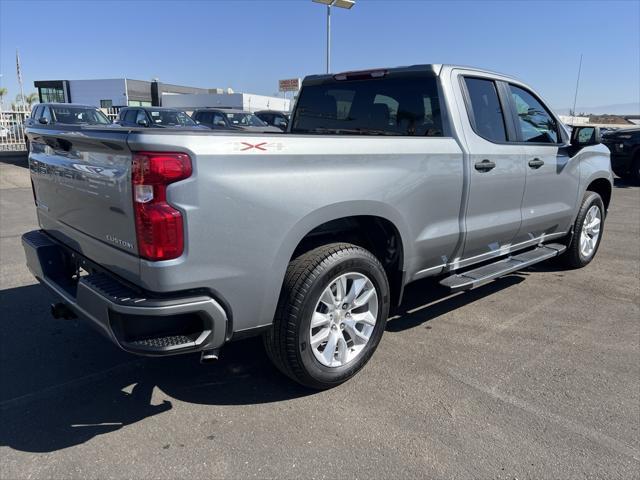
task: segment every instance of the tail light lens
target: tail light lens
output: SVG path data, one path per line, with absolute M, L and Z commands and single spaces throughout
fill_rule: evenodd
M 179 257 L 184 251 L 184 232 L 182 213 L 166 202 L 166 189 L 169 184 L 188 178 L 192 173 L 192 167 L 190 157 L 185 153 L 136 152 L 133 157 L 132 173 L 133 197 L 138 248 L 140 256 L 152 261 L 167 260 Z

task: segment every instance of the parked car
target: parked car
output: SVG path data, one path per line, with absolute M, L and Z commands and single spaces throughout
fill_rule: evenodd
M 31 114 L 25 121 L 25 127 L 32 127 L 42 125 L 107 125 L 111 123 L 107 116 L 96 107 L 76 104 L 56 103 L 42 103 L 33 107 Z
M 175 108 L 159 107 L 125 107 L 120 110 L 115 123 L 121 126 L 132 127 L 155 128 L 177 128 L 206 129 L 206 127 L 198 125 L 194 120 L 183 111 Z
M 213 129 L 230 130 L 254 132 L 276 132 L 281 133 L 281 129 L 270 126 L 261 120 L 254 114 L 246 111 L 235 109 L 209 108 L 195 110 L 192 115 L 193 119 L 197 121 L 201 124 Z
M 266 110 L 262 111 L 255 112 L 256 116 L 269 125 L 276 127 L 284 131 L 286 130 L 289 122 L 289 118 L 288 114 L 279 111 L 271 110 Z
M 608 147 L 611 153 L 611 163 L 613 171 L 620 177 L 639 183 L 640 183 L 640 128 L 624 128 L 605 133 L 602 138 L 603 143 Z
M 262 334 L 269 357 L 284 374 L 310 388 L 330 388 L 351 378 L 370 360 L 384 332 L 389 309 L 400 304 L 405 285 L 432 276 L 452 291 L 469 290 L 504 275 L 560 255 L 571 269 L 590 264 L 601 242 L 612 190 L 609 150 L 600 143 L 598 127 L 575 126 L 570 138 L 556 115 L 533 89 L 515 78 L 467 67 L 427 65 L 306 77 L 287 134 L 248 132 L 197 132 L 84 127 L 78 131 L 27 129 L 32 145 L 29 161 L 39 227 L 22 238 L 29 270 L 59 298 L 51 313 L 58 317 L 83 317 L 125 351 L 154 357 L 200 351 L 202 362 L 215 359 L 225 342 Z
M 65 103 L 40 103 L 33 107 L 30 116 L 26 118 L 24 122 L 26 147 L 28 152 L 30 147 L 30 140 L 26 134 L 26 128 L 49 128 L 54 125 L 66 128 L 93 125 L 109 125 L 112 123 L 105 114 L 96 107 L 86 105 Z

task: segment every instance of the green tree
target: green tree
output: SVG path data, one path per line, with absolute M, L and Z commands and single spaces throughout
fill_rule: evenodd
M 38 102 L 39 98 L 38 94 L 36 92 L 32 92 L 32 93 L 25 95 L 23 100 L 22 94 L 17 95 L 13 104 L 14 107 L 19 107 L 23 105 L 27 105 L 30 109 L 34 103 Z
M 8 92 L 7 88 L 3 87 L 0 87 L 0 105 L 3 105 L 3 101 Z
M 25 99 L 27 103 L 30 107 L 35 103 L 38 103 L 39 101 L 39 97 L 38 93 L 34 92 L 33 92 L 29 94 L 27 94 Z

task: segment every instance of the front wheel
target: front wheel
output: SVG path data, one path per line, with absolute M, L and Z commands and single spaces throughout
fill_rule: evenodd
M 389 309 L 389 285 L 384 269 L 375 256 L 361 247 L 344 243 L 335 243 L 316 248 L 293 260 L 288 266 L 273 326 L 264 336 L 265 347 L 270 358 L 279 370 L 296 381 L 311 388 L 324 389 L 339 385 L 354 376 L 368 361 L 377 347 L 384 331 Z
M 573 268 L 580 268 L 585 266 L 590 263 L 595 256 L 601 242 L 604 224 L 605 214 L 604 204 L 599 194 L 591 191 L 587 191 L 583 198 L 582 204 L 575 221 L 573 231 L 573 235 L 565 253 L 564 258 L 567 265 Z

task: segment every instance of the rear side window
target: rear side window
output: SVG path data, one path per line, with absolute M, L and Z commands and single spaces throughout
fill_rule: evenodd
M 413 136 L 443 136 L 443 128 L 436 79 L 432 77 L 412 77 L 404 78 L 396 76 L 379 78 L 348 80 L 342 80 L 316 85 L 304 86 L 298 100 L 292 133 L 310 133 Z
M 475 78 L 465 78 L 464 81 L 467 89 L 470 102 L 470 110 L 469 114 L 473 122 L 474 129 L 477 134 L 490 141 L 499 143 L 507 141 L 506 131 L 503 111 L 499 99 L 495 83 L 491 80 Z
M 137 113 L 137 109 L 127 110 L 124 119 L 125 123 L 134 124 L 136 123 Z
M 212 124 L 213 122 L 212 117 L 212 113 L 210 112 L 197 112 L 195 116 L 196 120 L 206 124 Z
M 529 92 L 519 87 L 510 84 L 509 86 L 517 115 L 520 132 L 522 137 L 522 141 L 533 143 L 558 143 L 558 126 L 556 121 L 543 105 Z

